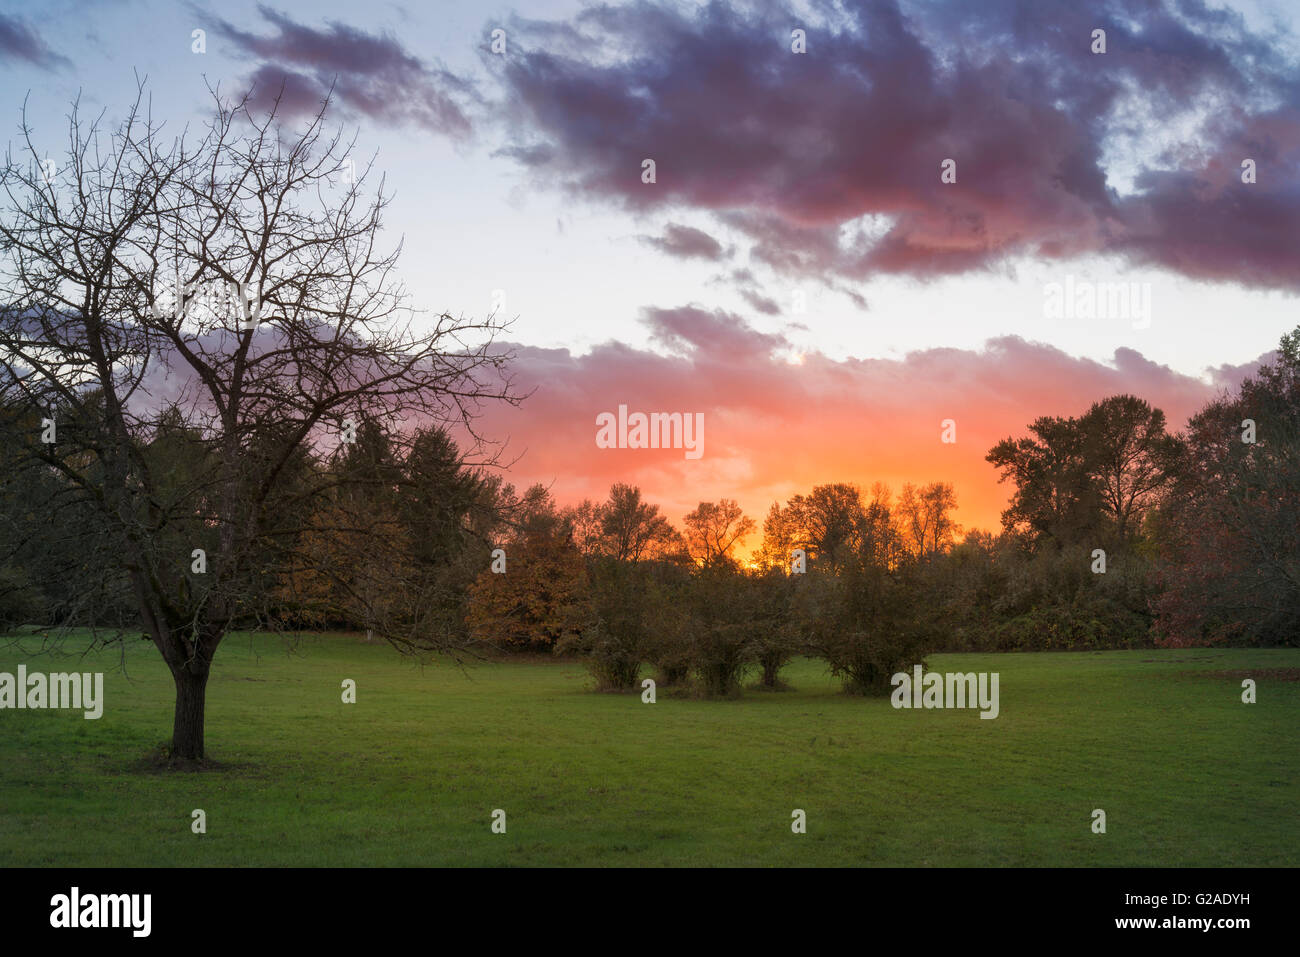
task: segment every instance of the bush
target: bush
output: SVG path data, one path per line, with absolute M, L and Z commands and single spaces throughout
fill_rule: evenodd
M 759 610 L 763 625 L 755 642 L 755 657 L 761 669 L 760 683 L 763 688 L 774 691 L 783 686 L 779 677 L 780 671 L 801 648 L 799 630 L 793 615 L 795 592 L 803 579 L 803 575 L 788 575 L 778 569 L 770 569 L 757 576 L 757 588 L 762 605 Z
M 641 564 L 597 556 L 589 559 L 587 576 L 591 587 L 590 622 L 580 633 L 563 638 L 556 646 L 556 652 L 576 652 L 582 656 L 601 690 L 627 691 L 636 688 L 647 645 L 648 625 L 659 599 L 659 592 L 647 568 Z
M 556 653 L 576 653 L 583 657 L 587 668 L 597 680 L 599 691 L 624 691 L 636 689 L 641 665 L 640 656 L 634 640 L 630 641 L 627 633 L 613 628 L 602 618 L 591 624 L 578 635 L 567 636 L 556 645 Z
M 649 573 L 653 576 L 654 600 L 650 605 L 645 639 L 644 658 L 656 668 L 655 678 L 658 685 L 665 687 L 681 686 L 688 681 L 692 667 L 694 638 L 691 617 L 686 605 L 690 572 L 686 567 L 668 562 L 649 563 Z
M 844 678 L 846 691 L 853 694 L 889 694 L 891 677 L 920 663 L 933 646 L 926 602 L 913 570 L 887 568 L 857 561 L 846 564 L 838 573 L 810 572 L 809 591 L 804 607 L 811 648 L 829 664 L 832 674 Z
M 691 664 L 707 697 L 732 697 L 738 695 L 745 672 L 755 659 L 761 632 L 774 624 L 765 617 L 767 609 L 762 600 L 760 580 L 723 559 L 701 566 L 692 573 L 684 589 L 685 605 L 689 617 Z

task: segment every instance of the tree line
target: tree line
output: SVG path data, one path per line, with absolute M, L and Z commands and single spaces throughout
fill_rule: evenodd
M 1027 435 L 1000 441 L 986 457 L 1013 490 L 999 530 L 960 532 L 951 484 L 905 485 L 897 497 L 885 485 L 825 484 L 770 507 L 751 560 L 741 560 L 740 546 L 758 527 L 732 500 L 700 503 L 677 530 L 636 488 L 616 483 L 605 501 L 558 509 L 543 488 L 528 490 L 525 520 L 507 536 L 508 572 L 481 571 L 470 592 L 468 623 L 474 637 L 511 648 L 576 652 L 586 658 L 603 688 L 632 688 L 647 663 L 660 683 L 673 685 L 693 676 L 708 695 L 733 694 L 751 667 L 764 687 L 780 687 L 780 668 L 796 654 L 822 657 L 851 691 L 882 691 L 892 675 L 932 652 L 1124 648 L 1157 645 L 1295 645 L 1300 642 L 1300 333 L 1298 329 L 1282 338 L 1276 359 L 1198 412 L 1180 432 L 1170 432 L 1163 412 L 1135 395 L 1108 396 L 1077 417 L 1042 416 L 1028 425 Z
M 249 559 L 247 614 L 239 624 L 282 628 L 364 628 L 423 647 L 564 653 L 584 658 L 603 689 L 634 689 L 648 667 L 662 686 L 691 682 L 708 695 L 733 695 L 751 671 L 763 688 L 781 688 L 781 669 L 796 654 L 820 657 L 851 691 L 884 691 L 892 674 L 939 650 L 1049 650 L 1197 644 L 1296 645 L 1300 635 L 1300 333 L 1282 338 L 1277 359 L 1196 414 L 1181 432 L 1170 432 L 1162 411 L 1129 394 L 1100 399 L 1079 417 L 1040 417 L 990 450 L 986 458 L 1012 488 L 1000 531 L 961 530 L 951 484 L 906 485 L 896 494 L 883 484 L 828 483 L 772 505 L 760 527 L 732 499 L 701 503 L 676 526 L 636 486 L 614 483 L 606 500 L 561 507 L 542 484 L 518 491 L 493 470 L 469 464 L 445 429 L 425 427 L 405 436 L 369 419 L 325 455 L 301 450 L 289 464 L 273 532 Z M 68 491 L 58 470 L 5 468 L 4 564 L 0 566 L 0 621 L 52 623 L 97 619 L 138 629 L 138 609 L 119 565 L 104 555 L 96 512 L 72 497 L 66 507 L 37 511 Z M 211 444 L 173 412 L 137 450 L 160 485 L 160 499 L 217 466 Z M 158 571 L 172 589 L 196 596 L 207 586 L 189 556 L 203 544 L 218 552 L 217 528 L 177 521 L 159 532 L 175 561 Z M 241 454 L 257 457 L 262 435 Z M 40 431 L 30 415 L 22 431 Z

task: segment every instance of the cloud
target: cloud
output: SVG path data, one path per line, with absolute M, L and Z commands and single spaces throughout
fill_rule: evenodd
M 770 355 L 775 350 L 790 346 L 783 336 L 756 332 L 739 316 L 720 310 L 707 312 L 693 305 L 671 309 L 651 308 L 643 309 L 643 321 L 650 327 L 652 340 L 671 349 L 730 357 L 738 361 Z
M 1118 349 L 1108 364 L 1071 356 L 1056 348 L 1015 337 L 991 338 L 979 349 L 936 348 L 909 353 L 900 358 L 836 360 L 814 351 L 792 358 L 790 343 L 781 335 L 756 331 L 735 314 L 687 306 L 644 309 L 643 317 L 659 349 L 638 349 L 612 341 L 584 354 L 519 345 L 511 367 L 521 391 L 537 390 L 517 408 L 487 406 L 480 424 L 486 435 L 508 440 L 513 454 L 524 453 L 509 473 L 516 486 L 542 480 L 564 502 L 604 497 L 613 481 L 636 483 L 676 521 L 701 500 L 735 497 L 751 516 L 761 519 L 770 504 L 825 482 L 887 483 L 897 490 L 904 482 L 951 481 L 960 501 L 959 519 L 968 527 L 997 528 L 1009 491 L 983 456 L 1002 438 L 1027 434 L 1027 425 L 1041 415 L 1079 415 L 1100 398 L 1121 393 L 1137 394 L 1165 411 L 1175 430 L 1225 386 L 1258 365 L 1213 370 L 1210 382 L 1172 370 L 1130 349 Z M 702 412 L 705 420 L 703 458 L 688 461 L 679 449 L 598 449 L 594 441 L 598 413 L 616 411 L 621 403 L 631 411 Z M 957 422 L 957 443 L 941 443 L 942 420 Z
M 1221 364 L 1206 370 L 1216 390 L 1220 392 L 1236 393 L 1240 388 L 1243 381 L 1257 372 L 1261 365 L 1275 365 L 1280 358 L 1280 354 L 1273 350 L 1248 363 L 1240 364 Z
M 714 261 L 724 258 L 724 249 L 716 239 L 704 231 L 675 223 L 668 223 L 662 237 L 640 236 L 641 241 L 671 256 L 682 258 L 697 258 Z
M 1289 253 L 1300 228 L 1300 94 L 1282 39 L 1252 34 L 1238 14 L 1197 3 L 1039 2 L 814 4 L 802 14 L 775 3 L 711 2 L 698 8 L 638 3 L 596 4 L 561 22 L 516 21 L 509 58 L 495 58 L 511 142 L 501 150 L 542 181 L 638 212 L 689 209 L 710 214 L 750 239 L 753 260 L 788 275 L 859 282 L 884 273 L 931 277 L 991 269 L 1011 257 L 1058 259 L 1108 253 L 1201 279 L 1300 292 L 1300 259 Z M 1240 181 L 1241 159 L 1254 158 L 1261 171 L 1255 184 Z M 1107 53 L 1091 53 L 1091 32 L 1099 23 L 1107 29 Z M 807 29 L 807 52 L 791 52 L 791 25 Z M 644 184 L 639 173 L 645 157 L 656 161 L 656 183 Z M 956 160 L 956 183 L 940 182 L 943 160 Z
M 336 21 L 329 21 L 326 30 L 302 25 L 267 6 L 259 5 L 261 16 L 277 32 L 265 36 L 243 31 L 226 21 L 218 21 L 216 31 L 259 62 L 245 82 L 251 92 L 250 109 L 267 111 L 280 97 L 280 110 L 287 115 L 314 115 L 331 89 L 340 104 L 355 113 L 391 126 L 413 126 L 455 137 L 467 137 L 473 129 L 467 108 L 479 98 L 471 83 L 436 64 L 429 67 L 408 52 L 393 35 L 369 33 Z
M 746 302 L 756 311 L 767 315 L 778 315 L 781 311 L 780 305 L 774 300 L 751 289 L 741 288 L 738 292 Z
M 70 66 L 69 61 L 64 57 L 56 53 L 36 34 L 32 28 L 19 18 L 0 13 L 0 60 L 22 60 L 42 68 L 51 69 Z
M 710 284 L 729 286 L 756 312 L 766 315 L 780 315 L 783 311 L 780 303 L 766 292 L 750 268 L 735 268 L 726 273 L 718 274 L 709 280 Z

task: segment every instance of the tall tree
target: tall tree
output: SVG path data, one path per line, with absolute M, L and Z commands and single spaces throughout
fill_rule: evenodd
M 998 443 L 985 458 L 1001 471 L 1000 481 L 1012 480 L 1017 488 L 1002 518 L 1004 529 L 1029 531 L 1038 541 L 1052 541 L 1059 547 L 1075 542 L 1097 529 L 1099 512 L 1099 494 L 1093 474 L 1088 438 L 1076 419 L 1044 416 L 1035 420 L 1028 428 L 1034 437 L 1008 438 Z
M 776 568 L 789 569 L 792 561 L 793 550 L 798 547 L 797 538 L 798 531 L 795 527 L 792 514 L 788 508 L 784 509 L 775 501 L 771 506 L 763 525 L 763 539 L 756 557 L 760 567 L 767 569 Z
M 957 508 L 955 491 L 950 483 L 933 482 L 919 488 L 907 483 L 902 490 L 898 506 L 901 525 L 900 530 L 904 544 L 913 557 L 920 559 L 930 558 L 950 548 L 961 529 L 950 514 Z
M 1081 419 L 1079 425 L 1089 444 L 1087 456 L 1101 505 L 1113 520 L 1118 538 L 1126 542 L 1140 530 L 1141 523 L 1171 483 L 1178 453 L 1178 440 L 1166 433 L 1165 414 L 1137 396 L 1116 395 L 1094 403 Z
M 859 489 L 852 484 L 839 483 L 816 486 L 808 495 L 795 495 L 787 504 L 789 522 L 794 529 L 799 546 L 804 548 L 812 558 L 836 564 L 845 560 L 850 552 L 857 547 L 864 511 Z
M 294 471 L 304 451 L 344 443 L 363 419 L 409 419 L 472 426 L 476 403 L 490 399 L 515 401 L 503 372 L 508 357 L 493 346 L 499 322 L 413 315 L 396 271 L 399 248 L 385 252 L 379 241 L 387 197 L 366 166 L 351 183 L 338 184 L 351 143 L 324 130 L 328 104 L 299 130 L 279 123 L 276 106 L 264 115 L 214 93 L 212 116 L 198 136 L 168 135 L 151 115 L 143 88 L 121 123 L 109 132 L 72 106 L 62 171 L 47 183 L 38 160 L 45 155 L 24 112 L 21 155 L 7 154 L 0 180 L 0 401 L 46 417 L 56 408 L 56 442 L 26 429 L 1 437 L 22 449 L 27 466 L 56 470 L 66 493 L 96 511 L 105 532 L 89 542 L 95 564 L 129 579 L 139 621 L 170 669 L 177 689 L 171 755 L 180 760 L 204 756 L 205 695 L 215 653 L 231 626 L 257 621 L 279 597 L 276 586 L 303 536 L 301 503 L 354 480 L 338 470 Z M 181 416 L 195 469 L 164 474 L 146 446 L 165 410 Z M 384 633 L 404 649 L 437 643 L 429 635 Z M 202 573 L 192 553 L 206 544 Z
M 905 560 L 907 552 L 897 528 L 896 510 L 890 489 L 883 483 L 877 482 L 872 485 L 870 499 L 865 503 L 859 523 L 855 549 L 852 560 L 858 564 L 892 570 Z
M 599 511 L 599 524 L 604 553 L 617 560 L 636 562 L 648 557 L 658 557 L 673 547 L 680 537 L 665 516 L 660 514 L 659 506 L 642 501 L 640 488 L 618 483 L 611 487 L 609 498 Z

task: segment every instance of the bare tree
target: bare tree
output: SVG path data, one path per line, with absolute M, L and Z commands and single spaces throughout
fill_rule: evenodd
M 898 504 L 901 540 L 915 559 L 930 558 L 951 547 L 961 529 L 950 513 L 957 508 L 955 492 L 950 483 L 933 482 L 919 488 L 907 482 L 903 487 Z
M 838 565 L 859 545 L 859 537 L 864 514 L 860 490 L 852 484 L 839 483 L 816 486 L 807 496 L 797 494 L 787 503 L 788 520 L 796 532 L 798 546 L 806 549 L 817 561 Z
M 702 564 L 725 563 L 733 561 L 733 553 L 742 541 L 756 529 L 756 523 L 743 513 L 742 509 L 734 500 L 723 499 L 717 503 L 701 502 L 698 507 L 684 517 L 685 537 L 691 558 Z
M 98 520 L 87 558 L 128 581 L 141 626 L 168 664 L 177 686 L 172 759 L 203 758 L 205 689 L 216 650 L 230 628 L 270 620 L 282 584 L 310 560 L 300 544 L 318 498 L 349 478 L 328 466 L 330 448 L 351 440 L 362 420 L 459 425 L 476 437 L 473 420 L 482 401 L 514 401 L 495 315 L 478 321 L 415 314 L 395 270 L 401 247 L 381 248 L 385 184 L 370 189 L 373 161 L 357 167 L 350 142 L 325 130 L 328 99 L 304 129 L 287 131 L 277 119 L 278 103 L 264 116 L 212 90 L 213 112 L 201 133 L 170 135 L 152 118 L 144 84 L 121 124 L 106 132 L 102 115 L 88 122 L 73 104 L 64 161 L 52 171 L 24 109 L 20 152 L 8 151 L 0 184 L 0 392 L 6 440 L 23 449 L 25 466 L 58 474 L 61 498 L 92 509 Z M 418 620 L 375 609 L 373 626 L 401 648 L 438 647 L 439 635 L 420 632 Z M 29 426 L 33 416 L 54 423 L 54 438 Z M 369 527 L 371 545 L 390 538 Z M 371 509 L 348 513 L 381 522 Z
M 639 488 L 616 482 L 611 488 L 609 498 L 601 508 L 599 517 L 604 545 L 607 554 L 619 561 L 637 562 L 645 558 L 660 557 L 680 542 L 680 537 L 665 517 L 660 514 L 659 507 L 643 501 Z

